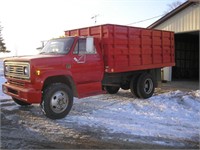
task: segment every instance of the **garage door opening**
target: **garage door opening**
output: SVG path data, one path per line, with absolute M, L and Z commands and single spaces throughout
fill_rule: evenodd
M 195 32 L 179 33 L 175 34 L 175 57 L 176 67 L 175 65 L 172 69 L 172 78 L 175 79 L 180 79 L 195 80 L 199 80 L 199 31 L 193 31 Z

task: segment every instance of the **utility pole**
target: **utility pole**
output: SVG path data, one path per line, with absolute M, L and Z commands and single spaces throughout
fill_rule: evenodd
M 95 20 L 95 25 L 97 21 L 97 17 L 100 15 L 98 14 L 93 16 L 90 18 Z

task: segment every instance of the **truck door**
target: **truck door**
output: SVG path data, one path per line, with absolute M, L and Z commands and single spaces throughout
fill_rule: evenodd
M 76 42 L 75 48 L 74 48 L 72 56 L 73 56 L 72 65 L 71 72 L 72 70 L 72 75 L 76 83 L 77 88 L 79 97 L 84 97 L 94 95 L 101 93 L 102 93 L 102 86 L 101 82 L 103 78 L 103 74 L 104 72 L 102 54 L 101 56 L 100 50 L 97 44 L 94 44 L 95 42 L 93 37 L 89 37 L 85 38 L 79 38 Z

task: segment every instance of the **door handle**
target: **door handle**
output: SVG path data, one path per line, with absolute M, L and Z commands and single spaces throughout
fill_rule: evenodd
M 86 55 L 81 55 L 78 59 L 75 57 L 73 58 L 75 62 L 76 61 L 78 63 L 85 63 L 86 61 Z
M 74 56 L 74 62 L 75 60 L 78 64 L 78 59 L 75 57 Z

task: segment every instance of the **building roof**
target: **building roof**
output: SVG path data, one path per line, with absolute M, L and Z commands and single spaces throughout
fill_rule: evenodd
M 195 3 L 196 3 L 200 2 L 200 0 L 190 0 L 186 1 L 186 2 L 179 6 L 175 9 L 168 13 L 164 16 L 146 28 L 151 28 L 149 29 L 154 28 L 157 26 L 161 24 L 167 20 L 175 15 L 186 8 Z

